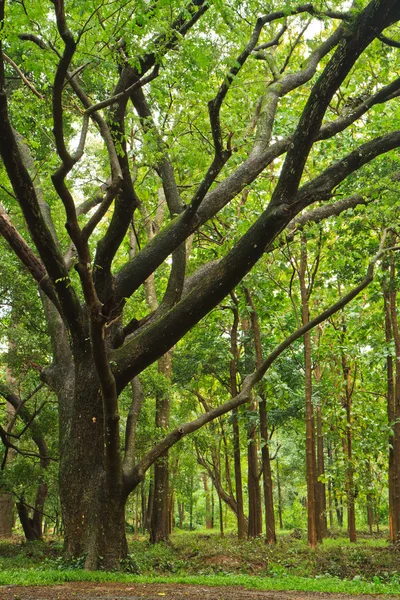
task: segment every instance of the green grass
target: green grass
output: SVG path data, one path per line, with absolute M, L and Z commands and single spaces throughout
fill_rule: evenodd
M 328 538 L 316 551 L 309 548 L 305 539 L 295 539 L 290 534 L 280 535 L 277 546 L 267 546 L 263 539 L 239 540 L 232 533 L 221 539 L 217 532 L 204 531 L 173 534 L 170 543 L 150 544 L 147 537 L 131 537 L 129 541 L 130 553 L 122 566 L 126 573 L 86 572 L 82 570 L 84 557 L 69 562 L 62 556 L 62 546 L 60 542 L 0 542 L 0 585 L 18 584 L 22 585 L 51 584 L 67 581 L 112 581 L 125 583 L 140 582 L 191 583 L 203 585 L 239 585 L 253 589 L 339 592 L 355 594 L 400 594 L 400 555 L 387 542 L 384 536 L 376 539 L 366 535 L 360 537 L 357 544 L 351 544 L 342 537 Z
M 185 584 L 215 586 L 241 586 L 248 589 L 287 591 L 291 590 L 315 592 L 332 592 L 348 594 L 377 594 L 400 595 L 400 585 L 377 582 L 353 581 L 341 580 L 332 577 L 314 578 L 304 578 L 291 576 L 274 578 L 242 575 L 174 576 L 135 576 L 121 573 L 91 572 L 80 570 L 64 570 L 16 569 L 0 573 L 0 585 L 51 585 L 74 581 L 81 581 L 101 583 L 106 582 L 114 582 L 130 584 L 146 583 Z

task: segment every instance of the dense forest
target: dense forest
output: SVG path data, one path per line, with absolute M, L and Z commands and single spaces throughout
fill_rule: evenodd
M 307 531 L 308 544 L 315 549 L 332 530 L 343 529 L 355 543 L 358 530 L 387 531 L 392 544 L 400 543 L 400 367 L 399 278 L 400 106 L 400 3 L 396 0 L 317 0 L 303 5 L 291 0 L 194 0 L 184 3 L 173 0 L 53 0 L 43 3 L 20 0 L 0 0 L 0 231 L 1 235 L 0 498 L 1 535 L 10 536 L 15 518 L 28 541 L 52 534 L 63 537 L 67 556 L 85 556 L 86 569 L 118 568 L 128 551 L 126 532 L 145 533 L 153 543 L 168 539 L 173 528 L 234 530 L 240 539 L 262 537 L 274 545 L 281 530 Z

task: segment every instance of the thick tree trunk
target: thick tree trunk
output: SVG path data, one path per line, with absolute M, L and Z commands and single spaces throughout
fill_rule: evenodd
M 4 493 L 0 495 L 0 538 L 11 538 L 12 536 L 13 523 L 14 519 L 13 514 L 13 508 L 14 504 L 13 501 L 12 494 L 8 493 Z
M 12 538 L 12 531 L 14 523 L 14 504 L 12 494 L 6 492 L 1 494 L 0 495 L 0 538 Z M 7 426 L 13 418 L 15 410 L 9 402 L 6 402 Z M 12 386 L 15 382 L 11 375 L 10 371 L 7 367 L 6 372 L 6 382 Z M 7 460 L 6 464 L 10 464 L 13 458 L 15 451 L 9 448 L 7 454 Z
M 108 569 L 118 569 L 120 559 L 126 556 L 127 546 L 125 531 L 125 504 L 126 498 L 123 486 L 121 461 L 117 462 L 112 474 L 107 477 L 104 461 L 104 428 L 102 400 L 93 364 L 89 353 L 82 352 L 76 360 L 75 387 L 75 395 L 70 423 L 60 423 L 65 430 L 63 438 L 64 442 L 60 458 L 60 494 L 65 530 L 64 544 L 67 555 L 76 557 L 86 554 L 85 567 L 92 570 L 102 567 Z

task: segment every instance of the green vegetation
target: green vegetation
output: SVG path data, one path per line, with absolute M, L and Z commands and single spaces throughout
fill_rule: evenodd
M 347 585 L 373 587 L 398 585 L 397 550 L 400 543 L 400 79 L 400 0 L 357 0 L 355 10 L 344 0 L 319 0 L 304 4 L 288 0 L 123 0 L 53 0 L 48 3 L 0 0 L 0 503 L 0 537 L 25 536 L 27 544 L 1 545 L 0 563 L 4 571 L 36 578 L 35 564 L 45 568 L 40 578 L 83 576 L 80 569 L 107 572 L 124 571 L 135 577 L 217 578 L 271 586 L 315 585 L 325 590 Z
M 101 571 L 90 573 L 82 570 L 83 560 L 68 561 L 61 555 L 61 544 L 40 542 L 13 544 L 3 542 L 0 546 L 0 585 L 43 585 L 73 581 L 159 583 L 185 583 L 216 586 L 223 585 L 239 585 L 251 589 L 263 589 L 336 592 L 356 594 L 400 594 L 400 574 L 398 553 L 391 548 L 384 539 L 369 539 L 366 535 L 354 546 L 342 537 L 330 539 L 316 552 L 310 549 L 305 541 L 294 539 L 288 532 L 282 535 L 279 543 L 274 547 L 267 547 L 263 540 L 237 541 L 233 533 L 222 539 L 214 532 L 172 534 L 170 543 L 151 544 L 143 539 L 131 539 L 129 553 L 122 566 L 124 572 L 112 573 Z

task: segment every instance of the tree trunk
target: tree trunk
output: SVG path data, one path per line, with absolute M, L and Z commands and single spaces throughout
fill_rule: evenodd
M 224 532 L 223 513 L 223 507 L 221 498 L 219 496 L 219 516 L 220 530 L 220 534 L 221 538 L 224 538 Z
M 282 500 L 281 485 L 279 467 L 279 461 L 277 457 L 276 459 L 276 480 L 277 484 L 278 500 L 278 510 L 279 526 L 282 531 L 283 529 L 283 509 Z
M 246 535 L 246 521 L 244 513 L 242 477 L 241 467 L 240 436 L 238 420 L 238 409 L 232 410 L 232 422 L 234 457 L 234 466 L 237 513 L 238 539 L 244 539 Z M 236 296 L 232 292 L 231 296 L 233 303 L 233 322 L 231 330 L 231 351 L 232 357 L 230 363 L 230 391 L 232 398 L 236 396 L 238 392 L 237 375 L 238 347 L 237 342 L 239 318 L 238 303 Z
M 321 406 L 318 402 L 316 413 L 317 413 L 317 478 L 318 476 L 317 485 L 317 489 L 319 500 L 318 504 L 320 511 L 319 517 L 320 521 L 320 528 L 322 537 L 326 537 L 327 529 L 327 522 L 326 491 L 326 487 L 324 482 L 319 479 L 325 475 L 324 455 L 324 448 L 322 428 L 322 423 Z
M 400 356 L 400 336 L 398 324 L 397 311 L 396 272 L 394 257 L 390 259 L 389 280 L 384 289 L 385 303 L 385 320 L 386 340 L 389 342 L 393 340 L 395 345 L 395 354 L 397 358 L 394 362 L 391 356 L 387 355 L 387 410 L 389 423 L 392 427 L 392 433 L 389 439 L 389 516 L 390 538 L 393 543 L 400 541 L 400 422 L 400 366 L 398 357 Z
M 258 474 L 259 470 L 257 446 L 256 430 L 255 426 L 251 425 L 248 435 L 248 502 L 249 506 L 248 527 L 248 537 L 259 537 L 262 533 L 262 517 L 261 492 Z M 256 411 L 255 405 L 253 405 L 253 411 Z
M 273 501 L 271 469 L 268 442 L 269 442 L 266 403 L 265 397 L 262 394 L 258 409 L 260 422 L 260 432 L 262 443 L 262 469 L 264 489 L 264 500 L 266 527 L 266 542 L 272 544 L 276 542 Z M 255 532 L 257 527 L 258 533 L 255 535 L 261 535 L 262 531 L 262 519 L 261 496 L 258 471 L 259 471 L 255 431 L 255 425 L 253 425 L 252 439 L 249 445 L 249 507 L 251 506 L 250 499 L 250 474 L 252 481 L 257 478 L 254 494 L 255 498 L 252 503 L 259 503 L 259 508 L 253 520 L 252 526 Z M 253 334 L 255 355 L 255 367 L 260 369 L 263 359 L 261 333 L 258 315 L 250 290 L 246 287 L 245 291 L 247 303 L 251 308 L 251 326 Z M 250 462 L 250 448 L 253 444 L 255 448 Z M 254 399 L 252 405 L 254 411 L 256 408 L 257 404 Z M 250 510 L 249 512 L 249 529 L 250 527 Z M 250 470 L 250 463 L 252 467 Z
M 179 528 L 181 529 L 183 528 L 184 518 L 184 506 L 183 502 L 178 502 L 178 506 L 179 522 Z
M 262 442 L 262 469 L 263 477 L 264 499 L 265 514 L 266 534 L 266 542 L 269 544 L 276 544 L 275 516 L 274 514 L 273 491 L 273 487 L 271 465 L 269 449 L 269 440 L 266 401 L 265 397 L 261 397 L 259 404 L 260 426 L 260 430 Z
M 317 471 L 315 447 L 315 434 L 314 411 L 312 400 L 312 371 L 311 338 L 310 331 L 303 335 L 304 345 L 305 391 L 306 423 L 306 468 L 307 490 L 308 534 L 308 542 L 311 547 L 315 548 L 321 539 L 319 527 L 319 519 L 320 513 L 318 505 L 317 484 Z M 305 236 L 303 234 L 301 242 L 301 250 L 300 267 L 298 272 L 299 276 L 301 297 L 301 306 L 302 324 L 304 325 L 309 322 L 309 292 L 306 281 L 307 261 L 307 249 Z
M 76 361 L 75 388 L 75 398 L 69 426 L 61 422 L 64 429 L 63 446 L 60 458 L 60 494 L 65 530 L 64 544 L 67 555 L 76 557 L 86 554 L 85 568 L 92 570 L 102 567 L 108 569 L 118 569 L 120 559 L 126 556 L 127 546 L 125 531 L 125 496 L 122 477 L 122 464 L 118 460 L 112 473 L 107 477 L 104 462 L 104 434 L 103 405 L 98 383 L 90 353 L 83 352 Z
M 0 495 L 0 538 L 11 538 L 14 521 L 14 504 L 12 494 L 6 492 L 1 494 Z M 7 426 L 14 416 L 15 410 L 9 402 L 6 402 Z M 14 451 L 9 448 L 7 452 L 7 459 L 6 464 L 10 463 L 14 455 Z M 14 381 L 9 381 L 11 377 L 9 369 L 6 369 L 6 381 L 12 385 Z
M 203 472 L 202 477 L 205 495 L 205 504 L 206 529 L 211 529 L 212 527 L 211 506 L 210 489 L 209 489 L 207 473 Z
M 0 495 L 0 539 L 11 538 L 12 536 L 13 523 L 14 519 L 13 514 L 13 501 L 12 494 L 8 493 L 4 493 Z
M 168 452 L 165 452 L 161 457 L 157 459 L 154 465 L 154 495 L 150 534 L 150 542 L 155 543 L 169 539 L 169 533 L 170 529 L 169 520 L 169 481 Z M 159 428 L 165 434 L 169 426 L 170 400 L 169 390 L 167 389 L 157 394 L 156 401 L 156 428 Z M 172 350 L 160 358 L 158 364 L 158 372 L 164 376 L 169 383 L 172 367 Z
M 370 535 L 372 536 L 373 534 L 374 517 L 373 502 L 373 498 L 371 494 L 367 494 L 367 517 Z
M 342 368 L 345 387 L 345 392 L 343 398 L 343 405 L 346 411 L 346 428 L 345 435 L 343 439 L 343 447 L 347 462 L 346 469 L 346 485 L 348 533 L 350 542 L 355 543 L 356 539 L 355 506 L 354 472 L 352 450 L 352 421 L 351 412 L 353 387 L 351 383 L 350 372 L 351 370 L 344 352 L 342 350 Z M 345 324 L 343 319 L 342 347 L 344 342 L 345 328 Z

